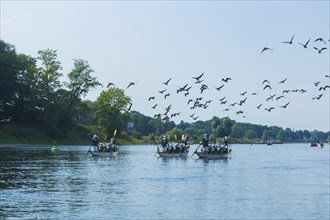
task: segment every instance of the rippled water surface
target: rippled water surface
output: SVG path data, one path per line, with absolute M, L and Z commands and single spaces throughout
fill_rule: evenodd
M 322 149 L 309 147 L 309 144 L 285 144 L 272 146 L 262 145 L 232 145 L 233 150 L 231 160 L 198 160 L 196 155 L 185 159 L 175 158 L 162 159 L 155 156 L 156 146 L 122 146 L 116 158 L 98 158 L 86 156 L 88 146 L 64 146 L 56 153 L 51 153 L 50 147 L 0 147 L 0 219 L 125 219 L 329 219 L 330 214 L 329 193 L 329 144 Z M 197 146 L 192 146 L 190 155 Z

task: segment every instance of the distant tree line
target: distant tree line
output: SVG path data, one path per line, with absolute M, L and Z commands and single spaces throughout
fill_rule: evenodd
M 237 122 L 228 118 L 220 118 L 216 116 L 207 121 L 198 121 L 191 123 L 182 121 L 177 124 L 169 120 L 164 121 L 158 118 L 153 118 L 136 111 L 130 111 L 131 98 L 125 95 L 123 89 L 113 87 L 105 88 L 101 92 L 96 101 L 83 100 L 90 90 L 102 86 L 93 75 L 94 72 L 86 60 L 78 59 L 73 59 L 73 70 L 63 75 L 61 63 L 57 60 L 57 51 L 52 49 L 40 50 L 37 58 L 16 52 L 15 46 L 0 40 L 0 125 L 5 125 L 9 123 L 33 125 L 44 131 L 51 137 L 63 137 L 70 135 L 70 131 L 79 125 L 93 128 L 92 130 L 109 138 L 113 135 L 116 129 L 122 137 L 129 135 L 139 139 L 147 137 L 147 141 L 152 141 L 165 134 L 173 139 L 180 138 L 182 134 L 188 135 L 192 141 L 199 141 L 204 133 L 210 134 L 211 142 L 228 135 L 236 142 L 259 142 L 271 139 L 287 142 L 306 142 L 312 140 L 325 140 L 329 138 L 330 132 L 300 130 L 294 131 L 289 128 L 284 129 L 276 126 L 268 126 Z M 59 80 L 64 76 L 68 78 L 66 82 Z M 128 124 L 134 125 L 130 131 L 127 127 Z

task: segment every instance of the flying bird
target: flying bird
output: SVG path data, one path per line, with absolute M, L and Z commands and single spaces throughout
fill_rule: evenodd
M 273 49 L 266 47 L 264 47 L 261 52 L 260 55 L 264 52 L 264 51 L 269 50 L 273 51 Z
M 317 96 L 312 98 L 314 100 L 315 99 L 319 100 L 323 95 L 324 94 L 321 94 Z
M 327 49 L 328 48 L 324 47 L 320 49 L 319 49 L 315 47 L 312 47 L 317 50 L 320 55 L 322 51 Z
M 293 39 L 295 35 L 293 35 L 290 41 L 284 42 L 281 43 L 285 43 L 292 44 L 293 40 Z
M 155 104 L 155 105 L 151 107 L 154 109 L 156 108 L 158 104 Z
M 320 86 L 319 91 L 324 90 L 324 91 L 328 88 L 330 88 L 330 86 L 328 85 L 323 86 L 325 87 L 321 87 Z
M 135 82 L 129 82 L 129 84 L 126 89 L 130 87 L 131 86 L 135 85 Z
M 269 84 L 271 83 L 267 80 L 265 80 L 261 83 L 263 84 L 267 82 Z
M 164 85 L 168 85 L 168 84 L 171 80 L 171 78 L 169 79 L 165 82 L 163 82 Z
M 159 91 L 157 91 L 161 94 L 162 94 L 166 91 L 168 90 L 166 88 L 165 90 Z
M 291 102 L 288 102 L 288 103 L 282 106 L 279 107 L 286 108 L 289 104 Z
M 115 84 L 110 82 L 109 82 L 107 86 L 108 89 L 110 86 L 115 86 Z
M 155 97 L 153 96 L 151 97 L 149 97 L 148 101 L 149 101 L 153 99 L 155 99 Z
M 228 77 L 226 78 L 222 78 L 222 81 L 227 82 L 230 80 L 232 80 L 232 79 Z
M 240 93 L 240 95 L 244 96 L 247 92 L 248 91 L 244 91 L 246 92 Z
M 269 112 L 274 109 L 276 108 L 273 107 L 269 107 L 271 108 L 265 108 L 265 110 L 267 110 Z
M 313 84 L 317 87 L 319 85 L 320 81 L 316 82 Z
M 216 90 L 220 91 L 224 86 L 224 84 L 218 87 L 215 87 Z
M 326 41 L 325 40 L 321 38 L 316 38 L 318 39 L 314 40 L 314 42 L 321 41 L 319 42 L 324 42 L 326 45 Z
M 133 103 L 128 103 L 130 104 L 128 108 L 126 109 L 129 111 L 130 111 Z
M 264 91 L 267 87 L 268 88 L 271 90 L 272 89 L 270 85 L 266 85 L 263 89 Z
M 279 82 L 279 84 L 286 83 L 284 82 L 288 79 L 287 78 Z
M 165 94 L 164 99 L 166 99 L 169 95 L 170 97 L 170 93 L 166 93 L 168 94 Z
M 200 78 L 204 75 L 204 71 L 202 74 L 197 77 L 191 77 L 194 79 L 198 81 L 200 80 Z
M 260 105 L 256 107 L 259 109 L 261 109 L 259 108 L 263 105 L 261 103 Z
M 305 48 L 307 48 L 307 46 L 310 41 L 310 39 L 304 44 L 303 44 L 299 42 L 300 46 L 301 45 Z

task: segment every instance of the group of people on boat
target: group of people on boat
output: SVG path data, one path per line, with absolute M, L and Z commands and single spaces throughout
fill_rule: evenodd
M 98 136 L 95 134 L 94 134 L 91 140 L 92 144 L 92 151 L 97 152 L 115 152 L 119 150 L 119 148 L 115 145 L 114 140 L 113 138 L 111 142 L 112 143 L 106 142 L 107 143 L 101 142 L 99 144 Z
M 319 147 L 323 148 L 324 145 L 323 142 L 317 143 L 319 142 L 311 141 L 310 144 L 311 147 Z
M 228 149 L 228 139 L 229 139 L 226 135 L 225 138 L 224 136 L 223 143 L 219 142 L 212 144 L 209 143 L 209 138 L 207 134 L 204 134 L 204 138 L 203 139 L 200 143 L 202 146 L 201 152 L 205 154 L 225 154 L 230 153 L 230 149 Z
M 163 135 L 163 137 L 160 144 L 161 144 L 163 154 L 164 153 L 185 153 L 189 152 L 190 146 L 188 143 L 187 137 L 183 138 L 182 139 L 182 140 L 174 142 L 170 144 L 169 143 L 167 138 L 166 135 Z

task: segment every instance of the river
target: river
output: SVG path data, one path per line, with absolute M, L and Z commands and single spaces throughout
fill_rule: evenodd
M 232 145 L 232 155 L 230 159 L 214 160 L 199 160 L 196 155 L 190 157 L 197 145 L 192 146 L 188 158 L 159 158 L 155 156 L 156 146 L 121 146 L 116 158 L 102 158 L 85 156 L 89 146 L 60 146 L 59 152 L 51 153 L 50 147 L 22 146 L 0 147 L 0 219 L 7 219 L 307 219 L 328 220 L 330 216 L 330 199 L 329 144 L 322 149 L 309 147 L 309 144 L 283 144 L 270 146 L 264 145 Z

